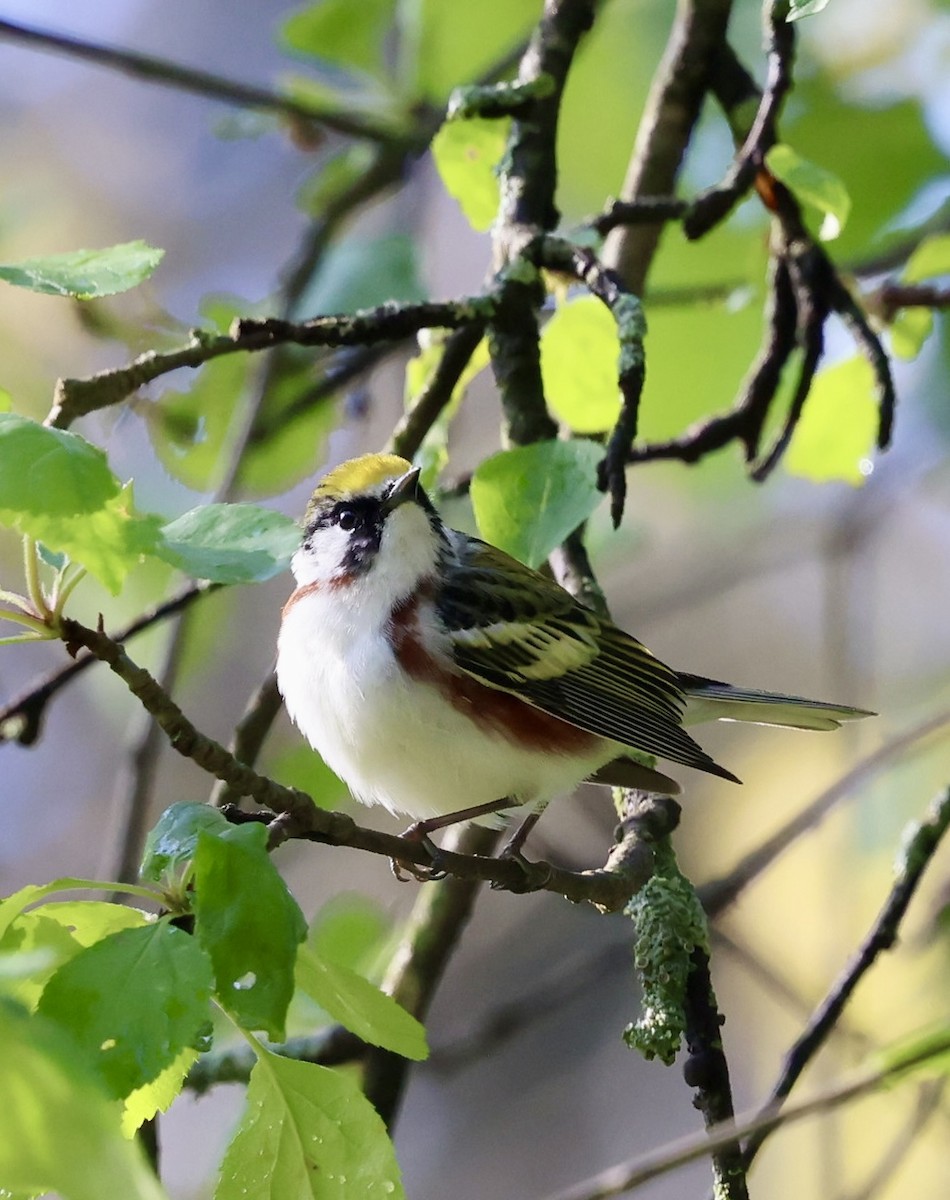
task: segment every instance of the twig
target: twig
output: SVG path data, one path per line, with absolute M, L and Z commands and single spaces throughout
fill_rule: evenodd
M 321 126 L 350 136 L 377 141 L 391 141 L 399 135 L 394 129 L 342 109 L 326 109 L 314 107 L 275 92 L 138 52 L 109 46 L 7 20 L 0 20 L 0 37 L 116 70 L 135 78 L 242 107 L 272 112 L 305 127 Z
M 621 411 L 608 440 L 605 455 L 598 468 L 598 482 L 601 489 L 610 495 L 612 520 L 615 528 L 620 526 L 626 495 L 625 470 L 628 456 L 637 432 L 639 408 L 646 370 L 644 347 L 646 323 L 640 299 L 626 288 L 616 273 L 604 267 L 592 251 L 577 246 L 563 239 L 548 236 L 537 241 L 538 262 L 548 268 L 569 273 L 585 284 L 589 291 L 608 307 L 616 322 L 620 349 L 618 368 L 618 384 L 622 398 Z
M 691 1135 L 668 1144 L 658 1150 L 617 1165 L 574 1186 L 550 1196 L 546 1200 L 609 1200 L 673 1170 L 735 1144 L 740 1139 L 761 1130 L 769 1131 L 787 1126 L 806 1117 L 831 1110 L 871 1092 L 890 1080 L 904 1075 L 914 1067 L 946 1054 L 946 1041 L 941 1045 L 928 1046 L 913 1060 L 906 1059 L 858 1074 L 808 1100 L 786 1106 L 781 1110 L 767 1109 L 753 1115 L 745 1114 L 736 1120 L 728 1122 L 708 1135 Z
M 41 735 L 46 706 L 59 691 L 98 660 L 94 655 L 85 652 L 67 666 L 50 674 L 0 709 L 0 741 L 15 741 L 24 746 L 32 746 Z M 160 622 L 180 612 L 201 597 L 219 589 L 222 584 L 190 584 L 175 596 L 144 613 L 115 635 L 115 641 L 122 643 Z
M 629 201 L 615 200 L 600 214 L 581 223 L 581 229 L 586 228 L 603 237 L 619 226 L 653 223 L 674 220 L 680 220 L 689 209 L 690 202 L 676 197 L 655 196 L 645 196 Z
M 729 171 L 721 183 L 709 189 L 697 198 L 684 218 L 683 227 L 687 237 L 693 239 L 703 236 L 723 220 L 752 185 L 757 172 L 761 170 L 766 152 L 776 141 L 775 128 L 778 115 L 791 84 L 795 49 L 795 26 L 787 21 L 788 0 L 769 0 L 766 19 L 767 41 L 767 77 L 755 117 Z
M 895 880 L 884 905 L 855 955 L 815 1012 L 787 1054 L 781 1074 L 772 1090 L 767 1106 L 771 1110 L 777 1109 L 790 1092 L 808 1064 L 814 1057 L 835 1025 L 858 984 L 883 951 L 890 949 L 896 941 L 900 925 L 925 871 L 950 824 L 950 788 L 934 801 L 926 818 L 913 826 L 906 833 Z M 744 1148 L 745 1164 L 750 1165 L 768 1133 L 769 1129 L 761 1129 L 751 1135 Z
M 236 759 L 248 766 L 254 766 L 269 731 L 282 705 L 275 674 L 272 670 L 250 698 L 244 712 L 234 731 L 229 750 Z M 212 791 L 209 803 L 218 808 L 238 802 L 241 797 L 236 790 L 219 779 Z
M 726 875 L 702 885 L 700 895 L 708 916 L 713 919 L 737 901 L 741 894 L 802 836 L 816 827 L 840 801 L 881 770 L 890 765 L 927 738 L 950 725 L 950 709 L 945 709 L 892 739 L 857 764 L 790 819 L 768 839 L 744 856 Z
M 457 330 L 446 339 L 439 362 L 413 407 L 405 414 L 395 427 L 389 443 L 393 452 L 410 459 L 415 455 L 429 431 L 451 400 L 455 388 L 484 333 L 484 322 L 474 321 Z
M 61 379 L 56 386 L 53 405 L 45 424 L 63 429 L 79 417 L 122 401 L 139 388 L 162 375 L 183 367 L 195 368 L 222 355 L 248 351 L 263 351 L 282 344 L 337 347 L 399 340 L 428 327 L 453 328 L 490 317 L 494 306 L 490 297 L 474 297 L 445 303 L 389 304 L 351 314 L 321 317 L 297 323 L 274 318 L 261 320 L 237 319 L 227 334 L 218 335 L 195 329 L 187 345 L 171 352 L 148 351 L 123 368 L 105 370 L 85 379 Z
M 710 84 L 711 76 L 726 35 L 732 0 L 682 0 L 677 4 L 676 15 L 664 55 L 655 73 L 619 199 L 625 202 L 637 202 L 641 197 L 674 195 L 682 160 Z M 604 263 L 618 272 L 628 290 L 643 297 L 647 278 L 663 227 L 661 222 L 619 226 L 609 233 L 603 251 Z
M 836 1200 L 873 1200 L 891 1181 L 910 1153 L 918 1144 L 922 1132 L 939 1110 L 946 1088 L 946 1079 L 938 1078 L 929 1080 L 919 1086 L 916 1103 L 913 1111 L 903 1127 L 887 1147 L 863 1184 L 837 1197 Z

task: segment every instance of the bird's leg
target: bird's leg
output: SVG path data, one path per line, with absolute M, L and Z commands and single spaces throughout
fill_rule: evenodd
M 501 850 L 499 857 L 503 859 L 512 859 L 519 862 L 523 862 L 522 849 L 529 835 L 542 815 L 542 811 L 535 811 L 528 814 L 523 820 Z
M 455 824 L 500 812 L 516 805 L 509 796 L 497 800 L 414 822 L 401 835 L 406 841 L 423 843 L 430 856 L 431 866 L 427 868 L 394 858 L 391 862 L 393 872 L 400 881 L 405 881 L 404 871 L 420 882 L 439 880 L 445 876 L 440 848 L 431 841 L 430 834 Z

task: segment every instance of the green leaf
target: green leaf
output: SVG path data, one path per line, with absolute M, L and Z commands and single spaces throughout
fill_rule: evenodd
M 194 578 L 229 584 L 266 580 L 285 570 L 300 541 L 300 528 L 289 518 L 280 513 L 249 504 L 216 503 L 202 506 L 192 510 L 162 528 L 162 541 L 156 548 L 157 556 L 181 569 Z
M 888 331 L 890 347 L 895 356 L 905 360 L 911 360 L 917 357 L 924 343 L 931 333 L 934 326 L 933 312 L 926 307 L 899 309 L 888 327 Z
M 417 1061 L 427 1058 L 428 1050 L 424 1029 L 420 1022 L 389 996 L 354 971 L 322 959 L 305 945 L 298 952 L 296 968 L 296 983 L 331 1017 L 365 1041 Z
M 431 144 L 434 161 L 445 188 L 458 203 L 472 228 L 480 232 L 488 231 L 497 216 L 500 196 L 497 168 L 504 154 L 510 126 L 510 119 L 465 119 L 444 122 Z
M 8 988 L 8 993 L 29 1009 L 35 1008 L 48 979 L 63 963 L 77 954 L 85 947 L 120 929 L 139 927 L 147 922 L 147 916 L 139 910 L 128 906 L 97 901 L 71 901 L 45 904 L 36 910 L 21 913 L 12 921 L 0 940 L 0 952 L 12 952 L 21 955 L 36 954 L 40 956 L 36 966 Z
M 139 1147 L 120 1134 L 115 1107 L 63 1032 L 44 1020 L 26 1016 L 11 1006 L 0 1003 L 0 1060 L 3 1064 L 4 1119 L 0 1124 L 0 1178 L 7 1189 L 32 1195 L 54 1190 L 66 1200 L 101 1200 L 109 1196 L 132 1200 L 168 1200 L 146 1163 Z
M 38 1012 L 71 1033 L 95 1071 L 102 1077 L 113 1097 L 123 1097 L 157 1077 L 185 1048 L 197 1045 L 208 1020 L 212 978 L 209 960 L 193 937 L 164 920 L 153 924 L 115 933 L 85 949 L 61 967 L 49 981 L 40 1000 Z
M 143 911 L 125 904 L 89 900 L 85 901 L 73 900 L 47 903 L 38 911 L 66 928 L 81 946 L 88 947 L 110 935 L 125 929 L 138 928 L 151 923 L 151 918 Z
M 610 428 L 618 416 L 621 404 L 618 383 L 620 347 L 616 324 L 610 312 L 603 303 L 590 295 L 562 304 L 544 327 L 541 340 L 541 367 L 546 398 L 553 413 L 577 433 L 600 432 Z
M 823 10 L 827 5 L 830 0 L 791 0 L 790 10 L 786 19 L 790 22 L 815 14 Z
M 455 0 L 416 0 L 411 4 L 400 5 L 400 73 L 405 93 L 443 104 L 454 87 L 476 80 L 528 37 L 539 16 L 538 0 L 479 0 L 478 4 L 462 4 Z
M 122 1133 L 130 1138 L 144 1122 L 155 1117 L 157 1113 L 166 1111 L 181 1092 L 188 1072 L 199 1056 L 199 1052 L 192 1048 L 186 1048 L 153 1080 L 132 1092 L 124 1101 L 122 1121 Z
M 224 1157 L 214 1200 L 243 1200 L 247 1197 L 292 1197 L 296 1200 L 361 1200 L 375 1196 L 404 1200 L 404 1193 L 392 1145 L 382 1121 L 353 1078 L 313 1064 L 283 1059 L 261 1049 L 248 1086 L 246 1109 L 239 1128 Z
M 592 514 L 603 498 L 596 484 L 596 467 L 604 451 L 596 445 L 585 441 L 549 441 L 500 452 L 483 462 L 475 472 L 471 485 L 471 496 L 479 530 L 485 539 L 532 567 L 538 567 L 563 539 Z
M 872 1061 L 875 1069 L 901 1072 L 897 1079 L 904 1080 L 908 1072 L 930 1075 L 936 1074 L 946 1077 L 950 1072 L 950 1027 L 945 1022 L 913 1033 L 884 1048 L 873 1056 Z
M 378 905 L 359 893 L 336 895 L 320 908 L 311 925 L 306 945 L 324 961 L 364 973 L 367 963 L 376 958 L 390 933 L 391 926 Z
M 298 739 L 298 743 L 268 762 L 268 774 L 278 782 L 308 794 L 319 808 L 330 810 L 346 803 L 350 795 L 348 788 L 309 745 Z
M 363 236 L 352 235 L 334 244 L 322 258 L 320 270 L 316 274 L 311 285 L 298 302 L 297 315 L 302 318 L 323 313 L 351 313 L 363 308 L 370 308 L 391 300 L 399 302 L 419 302 L 427 297 L 418 276 L 416 249 L 413 239 L 403 234 L 395 234 L 369 241 Z
M 30 1010 L 34 1009 L 49 978 L 64 962 L 78 954 L 82 948 L 77 940 L 59 923 L 38 912 L 21 913 L 6 931 L 0 941 L 0 951 L 4 964 L 3 992 Z
M 799 200 L 812 205 L 825 215 L 819 235 L 822 240 L 832 240 L 838 237 L 847 222 L 851 208 L 850 196 L 842 179 L 832 172 L 802 157 L 789 146 L 779 143 L 770 148 L 765 159 L 767 167 L 780 180 L 787 185 Z
M 330 205 L 339 200 L 369 169 L 375 160 L 376 149 L 368 142 L 353 142 L 323 161 L 317 170 L 307 178 L 297 191 L 296 202 L 298 208 L 311 217 L 322 216 Z
M 0 414 L 0 522 L 42 542 L 49 551 L 64 553 L 94 574 L 115 594 L 129 571 L 155 546 L 159 521 L 155 518 L 135 512 L 130 484 L 123 488 L 109 469 L 104 453 L 74 433 L 47 428 L 14 414 Z
M 194 864 L 196 935 L 212 959 L 216 980 L 216 993 L 223 1007 L 246 1029 L 264 1029 L 273 1041 L 283 1040 L 286 1012 L 294 989 L 294 967 L 298 945 L 306 936 L 306 920 L 266 852 L 267 832 L 261 824 L 230 827 L 221 837 L 199 832 Z
M 904 282 L 915 283 L 938 276 L 950 274 L 950 234 L 942 234 L 929 237 L 922 241 L 911 254 L 900 276 Z
M 386 66 L 386 37 L 393 20 L 396 0 L 360 0 L 358 18 L 354 14 L 352 0 L 320 0 L 286 18 L 281 27 L 280 40 L 287 49 L 376 76 L 384 75 Z
M 23 516 L 63 517 L 97 512 L 120 493 L 120 484 L 109 468 L 104 452 L 75 433 L 47 428 L 18 414 L 2 413 L 0 417 L 0 509 L 17 513 Z
M 226 819 L 219 810 L 205 804 L 190 802 L 179 802 L 166 809 L 147 836 L 139 873 L 142 879 L 159 882 L 181 874 L 194 858 L 200 832 L 221 834 L 229 827 Z
M 14 263 L 0 264 L 0 279 L 32 291 L 86 300 L 130 290 L 149 277 L 162 259 L 164 251 L 149 246 L 141 240 L 93 251 L 84 250 L 23 260 Z
M 858 487 L 863 484 L 873 468 L 872 460 L 878 427 L 878 414 L 872 369 L 863 357 L 853 357 L 819 372 L 816 376 L 802 414 L 783 460 L 785 468 L 790 474 L 810 479 L 814 482 L 844 481 Z

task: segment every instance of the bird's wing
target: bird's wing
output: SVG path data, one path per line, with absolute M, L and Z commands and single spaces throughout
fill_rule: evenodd
M 733 778 L 715 763 L 681 727 L 684 699 L 674 672 L 654 657 L 640 642 L 580 604 L 562 588 L 482 541 L 457 535 L 456 555 L 447 566 L 435 604 L 447 632 L 456 666 L 484 684 L 514 694 L 539 709 L 594 734 L 612 739 L 630 748 Z

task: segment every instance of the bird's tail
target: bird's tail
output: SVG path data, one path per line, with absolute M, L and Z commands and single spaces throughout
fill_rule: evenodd
M 714 720 L 738 721 L 810 730 L 834 730 L 845 722 L 875 715 L 872 711 L 845 705 L 839 705 L 776 693 L 739 687 L 694 675 L 680 674 L 677 680 L 687 699 L 684 725 Z

